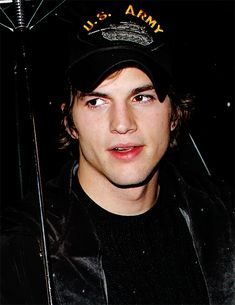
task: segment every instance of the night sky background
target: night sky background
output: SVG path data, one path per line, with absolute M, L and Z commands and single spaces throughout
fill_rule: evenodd
M 177 80 L 186 90 L 196 95 L 196 109 L 189 126 L 190 131 L 209 169 L 214 176 L 225 181 L 232 186 L 234 185 L 234 25 L 234 1 L 119 1 L 115 0 L 99 1 L 71 1 L 67 0 L 53 13 L 36 25 L 28 35 L 27 53 L 29 57 L 28 61 L 30 74 L 30 88 L 36 123 L 42 178 L 43 183 L 58 173 L 61 165 L 69 159 L 69 154 L 58 151 L 58 141 L 60 130 L 60 103 L 66 99 L 64 79 L 64 72 L 68 57 L 68 42 L 69 22 L 73 22 L 89 13 L 94 8 L 100 9 L 104 3 L 109 2 L 117 8 L 131 4 L 137 8 L 144 8 L 148 5 L 151 15 L 156 16 L 165 23 L 173 30 L 176 43 L 176 62 Z M 1 154 L 1 204 L 6 205 L 20 198 L 20 181 L 19 172 L 17 132 L 21 134 L 22 171 L 24 180 L 24 193 L 34 182 L 34 176 L 31 139 L 27 113 L 27 105 L 25 101 L 19 62 L 15 70 L 17 59 L 17 35 L 1 26 L 0 30 L 1 56 L 1 99 L 0 103 L 1 123 Z M 186 139 L 183 145 L 182 156 L 184 163 L 191 166 L 193 171 L 199 170 L 201 166 Z M 38 20 L 61 1 L 45 1 L 35 19 Z M 28 1 L 24 2 L 26 18 L 28 21 L 39 1 Z M 1 4 L 4 11 L 14 20 L 15 13 L 13 4 Z M 1 22 L 9 24 L 1 11 Z M 20 127 L 17 129 L 17 114 L 18 113 Z M 18 78 L 14 77 L 14 71 L 18 71 Z

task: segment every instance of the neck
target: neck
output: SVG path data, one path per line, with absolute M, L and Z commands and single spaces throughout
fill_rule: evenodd
M 112 213 L 120 215 L 129 216 L 138 215 L 143 213 L 149 210 L 156 202 L 159 194 L 160 188 L 158 184 L 158 172 L 155 173 L 149 181 L 145 184 L 137 186 L 125 187 L 125 188 L 117 186 L 112 183 L 104 177 L 99 177 L 100 179 L 93 178 L 92 181 L 81 174 L 81 171 L 79 167 L 78 174 L 78 178 L 81 185 L 83 189 L 90 198 L 97 204 L 106 210 Z

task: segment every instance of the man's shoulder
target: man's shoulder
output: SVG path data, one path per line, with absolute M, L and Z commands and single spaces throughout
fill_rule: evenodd
M 171 162 L 167 162 L 165 166 L 166 173 L 165 175 L 173 185 L 175 193 L 177 193 L 179 197 L 183 199 L 183 201 L 195 206 L 200 206 L 200 203 L 210 206 L 216 209 L 222 209 L 231 214 L 235 215 L 234 202 L 234 193 L 232 187 L 225 181 L 213 175 L 209 175 L 203 172 L 193 170 L 187 167 L 181 167 Z
M 55 222 L 55 220 L 62 217 L 67 213 L 69 208 L 70 178 L 73 165 L 70 163 L 64 166 L 58 176 L 49 180 L 42 188 L 42 196 L 40 199 L 37 190 L 32 190 L 25 196 L 23 200 L 19 200 L 7 206 L 2 210 L 1 214 L 0 231 L 2 236 L 13 236 L 24 235 L 26 236 L 39 235 L 41 223 L 40 218 L 42 214 L 50 222 Z M 39 200 L 41 199 L 42 210 L 40 207 Z

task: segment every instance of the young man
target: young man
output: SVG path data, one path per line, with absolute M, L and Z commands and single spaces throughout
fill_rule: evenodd
M 47 184 L 45 194 L 49 261 L 52 274 L 52 291 L 55 304 L 194 304 L 232 304 L 234 299 L 233 246 L 232 221 L 228 202 L 224 204 L 221 194 L 207 177 L 193 177 L 185 173 L 181 175 L 168 156 L 168 149 L 176 145 L 180 126 L 190 115 L 191 98 L 179 96 L 174 91 L 169 55 L 164 37 L 164 28 L 147 12 L 128 5 L 119 15 L 112 11 L 98 11 L 89 20 L 82 24 L 72 49 L 71 64 L 67 73 L 70 89 L 70 101 L 62 105 L 65 133 L 61 140 L 64 147 L 73 146 L 76 161 L 65 167 L 60 176 Z M 35 217 L 35 209 L 32 205 L 33 199 L 29 197 L 21 214 L 14 212 L 11 216 L 12 225 L 5 229 L 3 254 L 8 256 L 3 272 L 2 299 L 6 304 L 40 304 L 46 302 L 45 289 L 42 276 L 41 245 L 38 222 Z

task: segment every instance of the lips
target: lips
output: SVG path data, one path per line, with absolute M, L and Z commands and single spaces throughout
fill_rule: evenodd
M 129 161 L 134 159 L 135 158 L 140 154 L 143 149 L 144 146 L 143 145 L 131 144 L 118 144 L 114 146 L 108 149 L 108 150 L 112 155 L 112 156 L 116 158 L 116 159 Z

